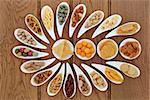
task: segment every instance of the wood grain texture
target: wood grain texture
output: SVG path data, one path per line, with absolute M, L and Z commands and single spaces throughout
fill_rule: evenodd
M 69 39 L 74 45 L 79 39 L 77 39 L 77 34 L 82 24 L 85 20 L 93 11 L 98 10 L 102 10 L 105 14 L 105 18 L 112 14 L 116 13 L 120 14 L 123 18 L 123 23 L 130 21 L 136 21 L 141 24 L 142 28 L 139 33 L 133 36 L 128 36 L 133 37 L 140 41 L 142 45 L 142 50 L 143 50 L 141 55 L 138 59 L 130 61 L 123 59 L 119 54 L 114 60 L 119 60 L 126 61 L 132 63 L 136 65 L 140 68 L 141 72 L 141 76 L 136 79 L 132 79 L 125 76 L 125 82 L 120 85 L 115 85 L 109 82 L 109 87 L 107 91 L 103 92 L 98 91 L 93 86 L 93 91 L 92 96 L 86 97 L 81 94 L 77 88 L 76 96 L 71 100 L 85 100 L 83 99 L 92 100 L 149 100 L 149 76 L 150 68 L 149 70 L 150 56 L 149 50 L 150 46 L 149 40 L 150 34 L 150 27 L 149 29 L 150 23 L 149 0 L 0 0 L 0 100 L 64 100 L 68 99 L 64 97 L 62 90 L 55 96 L 53 97 L 48 96 L 47 91 L 46 93 L 47 86 L 49 82 L 39 87 L 35 87 L 31 86 L 30 81 L 31 75 L 22 73 L 19 68 L 24 61 L 16 58 L 12 55 L 11 50 L 14 46 L 21 44 L 14 38 L 13 33 L 15 29 L 19 27 L 24 28 L 28 30 L 24 23 L 24 18 L 26 14 L 31 13 L 38 17 L 41 23 L 45 33 L 51 43 L 50 45 L 43 43 L 49 48 L 46 50 L 40 50 L 50 53 L 50 55 L 41 59 L 47 59 L 53 57 L 50 49 L 54 42 L 50 37 L 44 27 L 42 23 L 40 14 L 41 8 L 45 5 L 49 5 L 53 10 L 56 15 L 56 11 L 57 5 L 63 1 L 66 1 L 70 6 L 71 12 L 77 4 L 81 3 L 85 4 L 87 8 L 87 12 L 86 16 L 83 21 L 79 25 L 75 31 L 73 38 L 70 39 L 68 36 L 69 28 L 69 22 L 70 16 L 68 19 L 63 32 L 63 38 Z M 81 63 L 85 63 L 89 65 L 94 62 L 105 64 L 105 61 L 101 59 L 95 54 L 94 58 L 88 61 L 82 61 L 74 55 L 68 62 L 75 63 L 85 72 L 80 65 Z M 87 32 L 80 39 L 86 38 L 91 39 L 92 34 L 96 28 L 93 28 Z M 104 36 L 109 32 L 106 32 L 94 39 L 92 39 L 97 45 L 99 41 L 104 38 Z M 128 37 L 116 37 L 112 39 L 114 39 L 118 44 L 124 39 Z M 59 39 L 56 28 L 55 26 L 55 32 L 57 36 L 57 39 Z M 55 61 L 50 67 L 57 63 L 59 61 Z M 66 61 L 62 62 L 65 63 Z
M 147 44 L 149 40 L 149 33 L 150 31 L 148 27 L 149 25 L 149 15 L 148 11 L 149 5 L 149 1 L 147 0 L 125 0 L 124 1 L 118 0 L 111 0 L 111 14 L 117 13 L 121 15 L 122 15 L 123 19 L 122 23 L 128 22 L 131 21 L 135 21 L 139 23 L 140 23 L 141 27 L 142 27 L 140 31 L 135 35 L 130 37 L 136 38 L 142 45 L 142 49 L 143 51 L 141 55 L 136 59 L 132 61 L 129 61 L 139 67 L 141 71 L 141 75 L 140 77 L 136 79 L 132 79 L 127 77 L 125 77 L 125 82 L 121 85 L 120 86 L 112 84 L 111 87 L 111 100 L 149 100 L 149 93 L 148 95 L 149 87 L 148 80 L 149 78 L 147 74 L 148 72 L 149 66 L 146 65 L 149 65 L 149 54 L 148 48 L 149 48 Z M 128 38 L 126 37 L 119 39 L 119 37 L 116 37 L 115 40 L 119 40 L 118 41 L 119 44 L 124 38 Z M 126 60 L 119 56 L 117 59 L 120 60 L 130 62 Z
M 22 73 L 19 68 L 21 64 L 23 61 L 14 57 L 11 52 L 11 50 L 15 45 L 19 45 L 22 44 L 18 42 L 14 37 L 13 33 L 15 29 L 19 27 L 24 28 L 26 28 L 24 22 L 24 18 L 26 14 L 31 12 L 32 13 L 36 15 L 37 13 L 37 1 L 23 0 L 0 0 L 0 31 L 1 29 L 0 36 L 0 54 L 1 58 L 0 75 L 0 100 L 37 100 L 37 88 L 32 86 L 31 87 L 30 80 L 31 75 L 27 75 Z

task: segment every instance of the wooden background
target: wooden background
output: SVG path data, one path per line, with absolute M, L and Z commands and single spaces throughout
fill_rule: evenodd
M 14 37 L 13 33 L 15 29 L 19 27 L 27 29 L 29 31 L 25 25 L 24 18 L 26 14 L 31 13 L 38 17 L 40 20 L 40 10 L 42 6 L 47 5 L 51 6 L 55 13 L 55 11 L 57 6 L 60 2 L 64 1 L 68 2 L 70 6 L 72 11 L 75 6 L 80 3 L 84 3 L 87 8 L 87 14 L 84 20 L 86 19 L 88 15 L 94 11 L 99 9 L 105 12 L 105 18 L 112 14 L 119 13 L 123 18 L 122 24 L 129 21 L 136 21 L 140 23 L 142 27 L 141 31 L 135 35 L 129 37 L 134 37 L 140 41 L 142 45 L 142 52 L 141 56 L 137 59 L 132 61 L 128 61 L 124 59 L 119 55 L 114 60 L 120 60 L 130 62 L 136 65 L 140 68 L 141 72 L 141 76 L 136 79 L 132 79 L 125 76 L 125 82 L 121 85 L 116 85 L 109 82 L 109 89 L 105 92 L 100 92 L 94 88 L 92 95 L 88 97 L 84 97 L 78 90 L 73 100 L 85 100 L 83 99 L 90 100 L 149 100 L 149 76 L 150 58 L 149 60 L 150 54 L 149 52 L 150 46 L 149 40 L 150 36 L 150 27 L 149 22 L 150 22 L 149 1 L 147 0 L 0 0 L 0 100 L 66 100 L 61 90 L 58 95 L 54 97 L 49 97 L 46 92 L 46 88 L 48 84 L 48 82 L 44 85 L 40 87 L 33 87 L 30 83 L 31 74 L 25 74 L 21 72 L 19 68 L 23 60 L 17 58 L 12 55 L 11 50 L 15 45 L 21 44 Z M 93 62 L 105 63 L 104 60 L 100 59 L 96 54 L 93 59 L 84 63 L 89 64 Z M 63 33 L 63 38 L 68 38 L 68 32 L 69 20 L 68 20 Z M 91 38 L 92 33 L 95 31 L 95 27 L 87 32 L 87 35 L 84 35 L 80 38 Z M 81 26 L 81 23 L 75 32 L 74 37 L 70 39 L 74 44 L 79 40 L 75 37 Z M 80 65 L 81 61 L 74 55 L 68 62 L 74 62 Z M 107 32 L 92 40 L 97 44 L 105 36 Z M 50 47 L 45 51 L 51 53 L 50 48 L 53 43 L 52 39 L 48 35 L 44 28 L 43 28 L 46 34 L 52 43 L 50 45 L 46 45 Z M 119 44 L 125 37 L 116 37 L 112 39 L 115 39 Z M 52 53 L 50 56 L 42 59 L 46 59 L 53 56 Z M 55 31 L 56 33 L 56 26 Z M 57 63 L 58 61 L 54 62 Z

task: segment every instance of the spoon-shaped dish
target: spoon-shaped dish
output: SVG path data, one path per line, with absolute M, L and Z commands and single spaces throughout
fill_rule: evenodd
M 126 23 L 116 28 L 110 32 L 105 36 L 105 38 L 109 38 L 115 36 L 127 36 L 136 34 L 141 28 L 140 24 L 139 24 L 136 22 L 130 22 Z
M 24 29 L 19 28 L 15 30 L 14 33 L 15 38 L 20 42 L 26 45 L 36 48 L 42 49 L 46 49 L 48 48 L 44 45 L 38 42 L 29 32 Z
M 67 2 L 63 2 L 59 4 L 56 11 L 56 21 L 57 29 L 59 37 L 62 37 L 62 33 L 67 20 L 70 12 L 70 8 Z M 60 24 L 60 20 L 62 20 L 62 21 Z M 61 16 L 61 17 L 60 18 L 60 16 Z
M 52 9 L 50 8 L 52 7 L 50 7 L 47 5 L 43 7 L 41 11 L 41 18 L 46 29 L 49 34 L 53 40 L 56 40 L 56 37 L 54 31 L 54 14 Z
M 95 31 L 92 36 L 92 38 L 94 38 L 100 34 L 101 34 L 106 31 L 110 30 L 116 27 L 121 23 L 122 19 L 123 18 L 119 15 L 117 14 L 113 14 L 115 15 L 112 15 L 105 19 L 99 26 Z
M 95 68 L 100 71 L 106 76 L 107 79 L 110 80 L 112 83 L 115 83 L 115 84 L 121 84 L 124 81 L 124 79 L 121 73 L 118 71 L 110 67 L 109 67 L 108 66 L 102 65 L 101 64 L 91 64 Z M 109 75 L 108 74 L 106 74 L 106 71 L 109 69 L 109 70 L 112 70 L 109 72 Z M 114 71 L 112 72 L 112 71 Z M 111 77 L 111 78 L 110 77 Z
M 97 46 L 97 52 L 99 56 L 100 57 L 105 60 L 110 60 L 116 57 L 118 53 L 118 45 L 114 40 L 110 39 L 104 39 L 100 41 Z M 103 57 L 101 53 L 102 53 L 102 49 L 101 51 L 102 47 L 104 47 L 104 44 L 108 43 L 106 42 L 114 43 L 111 45 L 109 44 L 105 45 L 105 47 L 108 46 L 106 47 L 110 46 L 112 47 L 107 49 L 108 51 L 109 49 L 108 53 L 112 52 L 114 49 L 114 54 L 110 57 Z M 106 48 L 105 51 L 103 49 L 103 52 L 107 52 L 106 51 Z M 112 46 L 113 44 L 113 48 Z
M 35 34 L 38 38 L 47 43 L 50 44 L 49 40 L 47 39 L 44 33 L 40 23 L 38 19 L 33 15 L 32 14 L 28 14 L 25 18 L 25 23 L 27 27 L 31 30 L 31 32 Z
M 94 11 L 86 20 L 83 24 L 79 31 L 78 36 L 77 34 L 77 38 L 81 37 L 85 32 L 98 25 L 99 24 L 100 24 L 104 17 L 104 12 L 99 10 L 95 11 Z M 89 25 L 90 23 L 91 25 L 87 27 L 87 25 Z M 96 19 L 96 23 L 95 21 Z M 92 26 L 92 24 L 93 24 L 93 25 Z
M 74 9 L 71 16 L 69 28 L 69 37 L 72 37 L 74 32 L 76 28 L 83 19 L 85 17 L 86 13 L 86 6 L 83 4 L 78 4 Z M 73 20 L 72 19 L 74 16 L 75 11 L 81 7 L 83 7 L 83 14 L 81 15 L 81 19 L 78 21 L 74 27 L 72 27 L 72 24 Z
M 52 59 L 44 60 L 31 60 L 27 61 L 20 66 L 21 71 L 25 73 L 33 73 L 38 71 L 44 68 L 53 63 L 56 59 L 57 58 L 50 58 Z
M 32 59 L 44 57 L 49 55 L 49 53 L 43 52 L 38 51 L 33 49 L 26 46 L 17 46 L 12 49 L 12 53 L 18 58 L 25 59 Z
M 53 96 L 57 95 L 61 88 L 63 84 L 64 77 L 65 73 L 65 64 L 62 64 L 62 65 L 59 71 L 56 76 L 52 79 L 48 85 L 47 90 L 47 92 L 49 96 Z
M 82 63 L 81 65 L 86 71 L 90 77 L 91 80 L 96 89 L 100 90 L 100 91 L 106 91 L 108 87 L 108 84 L 105 78 L 99 73 L 95 70 L 94 69 L 87 65 Z M 92 75 L 94 73 L 95 75 Z M 97 79 L 98 77 L 99 79 Z M 99 85 L 97 85 L 98 83 Z M 99 80 L 101 80 L 99 81 Z M 96 79 L 97 79 L 97 80 Z
M 109 61 L 105 63 L 109 65 L 110 65 L 116 68 L 121 71 L 127 76 L 132 78 L 136 78 L 140 76 L 140 72 L 139 68 L 132 64 L 124 62 L 116 61 Z
M 140 56 L 142 49 L 141 45 L 139 41 L 133 38 L 126 38 L 128 39 L 124 39 L 120 44 L 119 47 L 119 51 L 122 57 L 124 57 L 126 59 L 131 60 L 135 59 Z M 131 57 L 126 55 L 122 52 L 121 48 L 127 44 L 125 43 L 129 43 L 130 42 L 134 42 L 138 44 L 138 46 L 135 46 L 133 47 L 137 49 L 138 47 L 139 50 L 137 54 L 135 56 Z M 129 48 L 131 47 L 126 47 L 126 52 L 128 48 L 131 49 Z M 133 46 L 133 45 L 132 44 L 132 46 Z
M 31 81 L 30 81 L 33 86 L 38 86 L 42 85 L 48 81 L 55 73 L 58 69 L 60 67 L 61 63 L 60 62 L 58 63 L 52 67 L 38 72 L 32 76 Z M 41 78 L 41 79 L 40 80 L 40 78 Z M 44 82 L 41 82 L 42 81 Z M 39 82 L 39 83 L 38 84 L 38 82 Z
M 73 64 L 73 66 L 75 70 L 77 77 L 77 79 L 78 87 L 81 93 L 85 96 L 90 96 L 92 92 L 92 86 L 90 82 L 87 77 L 79 67 L 75 64 Z M 84 81 L 84 83 L 83 85 L 83 81 L 80 81 L 80 76 L 82 76 L 83 77 L 85 82 Z M 86 91 L 84 90 L 83 92 L 82 86 L 84 86 L 83 88 L 85 89 L 85 85 L 84 85 L 86 83 L 87 84 L 86 89 L 87 87 Z
M 66 98 L 67 97 L 67 98 L 72 98 L 75 94 L 76 93 L 76 81 L 75 81 L 75 78 L 73 72 L 69 63 L 66 63 L 66 76 L 64 80 L 64 84 L 63 84 L 63 92 Z M 69 87 L 67 83 L 68 81 L 69 76 L 73 78 L 69 80 L 73 80 L 73 83 L 72 82 L 69 84 L 70 86 Z M 68 90 L 68 93 L 65 91 Z M 66 89 L 66 88 L 68 88 Z M 70 88 L 72 88 L 70 89 Z M 71 75 L 71 76 L 70 75 Z M 66 86 L 67 86 L 67 87 Z M 73 86 L 73 87 L 72 87 Z M 69 95 L 69 96 L 68 95 Z

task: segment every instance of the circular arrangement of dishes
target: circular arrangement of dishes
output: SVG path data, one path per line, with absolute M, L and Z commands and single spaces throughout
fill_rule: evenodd
M 24 45 L 15 46 L 12 50 L 12 53 L 18 58 L 25 59 L 29 59 L 20 66 L 20 70 L 25 73 L 34 73 L 31 79 L 31 84 L 34 86 L 40 86 L 49 81 L 47 88 L 47 92 L 49 96 L 53 96 L 57 95 L 60 90 L 62 89 L 65 97 L 70 98 L 74 97 L 78 86 L 80 92 L 85 96 L 90 96 L 92 93 L 92 85 L 100 91 L 106 91 L 108 88 L 108 80 L 115 84 L 120 84 L 124 82 L 124 78 L 122 74 L 132 78 L 136 78 L 140 76 L 140 71 L 138 67 L 130 63 L 121 61 L 108 61 L 113 59 L 117 56 L 119 51 L 121 56 L 125 59 L 130 60 L 136 59 L 141 53 L 142 49 L 141 45 L 139 41 L 133 38 L 127 38 L 122 41 L 119 46 L 117 42 L 110 38 L 111 37 L 127 36 L 132 35 L 138 33 L 141 27 L 137 22 L 128 22 L 123 24 L 119 26 L 123 18 L 120 15 L 116 14 L 110 16 L 104 20 L 104 12 L 99 10 L 95 11 L 91 14 L 88 17 L 82 25 L 77 35 L 79 39 L 76 43 L 73 43 L 69 40 L 62 38 L 63 30 L 67 20 L 69 19 L 70 9 L 69 5 L 65 2 L 63 2 L 58 5 L 56 12 L 56 25 L 58 34 L 61 39 L 57 40 L 56 39 L 54 28 L 54 13 L 50 6 L 44 6 L 41 10 L 41 19 L 44 26 L 51 38 L 55 41 L 51 48 L 52 54 L 54 57 L 45 60 L 37 59 L 38 58 L 46 57 L 50 54 L 44 51 L 47 47 L 36 39 L 32 34 L 41 40 L 48 44 L 51 44 L 47 38 L 45 34 L 41 25 L 41 21 L 32 14 L 28 14 L 25 18 L 25 24 L 33 34 L 24 29 L 19 28 L 14 31 L 14 35 L 16 39 Z M 71 38 L 77 26 L 81 23 L 85 16 L 87 10 L 85 4 L 78 4 L 74 9 L 72 13 L 70 18 L 69 31 L 69 37 Z M 102 59 L 106 61 L 106 64 L 94 63 L 90 65 L 84 64 L 78 65 L 74 63 L 63 62 L 64 60 L 66 61 L 75 55 L 81 60 L 87 61 L 92 59 L 96 54 Z M 82 39 L 81 37 L 87 31 L 96 26 L 98 26 L 90 39 Z M 105 38 L 101 40 L 96 45 L 91 39 L 107 31 L 111 31 L 105 36 Z M 59 62 L 53 66 L 51 64 L 57 60 L 59 60 Z M 85 71 L 84 73 L 80 68 L 81 66 Z M 74 69 L 76 75 L 75 77 L 72 69 Z M 85 73 L 87 73 L 90 77 L 88 78 Z

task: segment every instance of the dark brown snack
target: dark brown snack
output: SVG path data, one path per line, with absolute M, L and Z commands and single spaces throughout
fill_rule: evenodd
M 67 97 L 71 97 L 73 95 L 74 89 L 74 80 L 71 74 L 69 74 L 67 78 L 67 80 L 65 84 L 65 89 L 66 95 Z
M 77 8 L 73 14 L 72 21 L 72 27 L 75 27 L 77 23 L 81 20 L 82 16 L 83 16 L 84 10 L 83 6 L 80 6 L 78 9 Z
M 35 83 L 39 84 L 45 81 L 52 73 L 51 69 L 50 71 L 46 71 L 39 74 L 34 78 Z
M 120 48 L 121 51 L 124 55 L 129 57 L 132 58 L 138 55 L 139 51 L 140 53 L 139 44 L 136 42 L 128 42 Z

